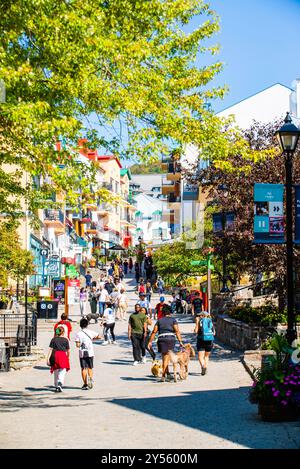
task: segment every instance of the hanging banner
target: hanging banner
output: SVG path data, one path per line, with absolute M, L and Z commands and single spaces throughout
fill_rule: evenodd
M 235 217 L 235 213 L 233 212 L 224 212 L 222 213 L 217 213 L 213 214 L 213 233 L 216 234 L 221 234 L 224 230 L 228 233 L 232 233 L 234 230 Z
M 300 244 L 300 185 L 296 185 L 294 186 L 295 190 L 295 237 L 294 241 L 296 244 Z
M 80 280 L 78 279 L 68 279 L 67 284 L 68 291 L 67 293 L 68 305 L 79 305 L 80 299 Z
M 283 214 L 283 197 L 284 185 L 280 184 L 264 184 L 258 183 L 254 185 L 254 243 L 280 244 L 285 242 L 285 218 Z

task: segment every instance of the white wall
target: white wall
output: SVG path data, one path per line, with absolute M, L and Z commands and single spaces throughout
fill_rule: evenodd
M 271 122 L 277 119 L 283 119 L 288 111 L 290 110 L 290 99 L 292 91 L 291 89 L 280 84 L 276 84 L 250 97 L 246 98 L 242 101 L 216 114 L 221 117 L 228 117 L 233 114 L 235 118 L 237 125 L 243 129 L 246 129 L 250 127 L 254 120 L 265 123 Z

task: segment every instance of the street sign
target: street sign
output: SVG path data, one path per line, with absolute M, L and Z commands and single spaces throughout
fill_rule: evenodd
M 55 259 L 51 260 L 47 263 L 45 264 L 46 270 L 47 275 L 49 275 L 53 277 L 58 277 L 60 273 L 60 264 L 58 260 L 53 260 Z
M 207 260 L 200 260 L 202 261 L 198 260 L 200 261 L 191 261 L 190 265 L 191 264 L 193 266 L 206 266 L 207 264 Z
M 45 248 L 42 248 L 40 251 L 41 256 L 44 257 L 48 257 L 49 253 L 49 249 Z

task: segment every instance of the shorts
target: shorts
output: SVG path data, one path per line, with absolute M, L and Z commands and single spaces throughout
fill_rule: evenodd
M 200 351 L 211 352 L 213 347 L 213 341 L 205 341 L 199 338 L 197 340 L 197 351 L 200 352 Z
M 93 365 L 94 357 L 87 357 L 85 358 L 80 358 L 80 363 L 81 369 L 87 369 L 85 368 L 93 369 Z
M 175 337 L 166 337 L 162 338 L 158 338 L 157 344 L 158 348 L 158 352 L 164 354 L 168 353 L 169 349 L 170 350 L 174 351 L 175 345 Z

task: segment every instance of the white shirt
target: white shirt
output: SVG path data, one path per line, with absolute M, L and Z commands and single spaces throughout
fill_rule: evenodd
M 100 280 L 102 281 L 99 281 L 99 288 L 102 287 L 106 286 L 105 285 L 105 281 L 104 280 Z
M 121 289 L 124 289 L 125 291 L 125 287 L 124 286 L 121 282 L 117 284 L 116 287 L 120 293 Z
M 106 308 L 104 311 L 103 315 L 104 323 L 108 324 L 112 324 L 115 323 L 115 313 L 113 309 L 111 308 Z
M 94 357 L 94 349 L 92 339 L 93 339 L 99 335 L 100 334 L 96 332 L 88 329 L 84 329 L 83 331 L 82 329 L 76 334 L 75 338 L 75 342 L 80 342 L 79 355 L 80 358 L 83 358 L 84 355 L 84 351 L 88 351 L 88 356 L 90 357 Z
M 127 297 L 125 293 L 121 294 L 120 293 L 117 299 L 119 305 L 123 305 L 126 306 L 127 304 Z
M 105 302 L 108 301 L 109 297 L 109 295 L 106 289 L 105 288 L 100 291 L 99 301 L 101 302 Z

